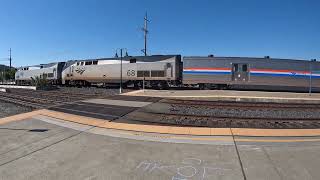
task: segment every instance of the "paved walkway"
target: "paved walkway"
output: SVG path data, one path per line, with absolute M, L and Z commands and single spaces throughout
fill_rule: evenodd
M 267 179 L 277 180 L 283 179 L 298 180 L 305 179 L 316 180 L 320 179 L 320 174 L 318 169 L 320 162 L 320 141 L 289 142 L 274 141 L 284 139 L 277 137 L 269 141 L 260 141 L 255 137 L 250 141 L 240 141 L 251 138 L 232 136 L 217 136 L 213 137 L 201 136 L 196 137 L 181 135 L 169 135 L 153 133 L 144 134 L 127 131 L 121 131 L 96 127 L 100 124 L 86 125 L 42 115 L 37 115 L 33 112 L 28 114 L 24 120 L 12 121 L 0 124 L 0 179 L 12 180 L 27 179 L 115 179 L 132 179 L 136 180 L 165 179 L 171 180 L 192 179 L 237 179 L 260 180 Z

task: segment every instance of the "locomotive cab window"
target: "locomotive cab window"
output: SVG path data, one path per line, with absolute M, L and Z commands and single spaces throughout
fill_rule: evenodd
M 98 61 L 92 61 L 94 62 L 91 64 L 96 65 L 98 64 Z

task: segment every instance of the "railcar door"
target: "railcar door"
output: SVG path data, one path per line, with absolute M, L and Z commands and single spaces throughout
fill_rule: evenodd
M 173 76 L 173 71 L 171 63 L 167 63 L 166 66 L 166 72 L 167 78 L 172 78 Z
M 249 79 L 249 68 L 248 64 L 236 63 L 234 64 L 232 64 L 232 81 L 248 81 Z

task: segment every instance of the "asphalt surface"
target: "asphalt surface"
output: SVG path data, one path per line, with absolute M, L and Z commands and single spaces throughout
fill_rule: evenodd
M 49 108 L 49 110 L 53 110 L 61 112 L 90 117 L 108 120 L 113 120 L 121 117 L 137 109 L 138 108 L 130 107 L 119 106 L 109 105 L 97 104 L 93 103 L 77 102 L 79 103 L 75 103 L 58 106 Z
M 93 99 L 75 102 L 52 107 L 47 109 L 66 113 L 84 116 L 108 120 L 111 121 L 122 117 L 129 113 L 134 111 L 147 104 L 159 101 L 162 98 L 145 97 L 133 96 L 128 96 L 116 95 L 107 98 L 109 99 Z
M 0 126 L 0 179 L 18 180 L 23 179 L 122 179 L 168 179 L 172 180 L 191 179 L 250 179 L 254 180 L 261 179 L 316 179 L 320 179 L 319 165 L 320 149 L 320 142 L 306 143 L 252 143 L 228 141 L 217 141 L 210 144 L 198 144 L 196 140 L 183 143 L 155 141 L 149 141 L 141 135 L 140 139 L 111 136 L 109 132 L 93 127 L 72 123 L 67 123 L 56 119 L 41 117 L 36 117 L 33 119 L 9 123 Z

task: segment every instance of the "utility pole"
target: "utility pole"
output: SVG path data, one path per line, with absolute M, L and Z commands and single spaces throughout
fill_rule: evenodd
M 122 77 L 123 79 L 122 74 L 122 59 L 123 53 L 122 55 L 123 50 L 121 47 L 120 52 L 121 63 L 120 68 L 120 92 L 119 92 L 121 95 L 122 91 Z
M 9 55 L 10 67 L 9 65 L 10 69 L 11 71 L 12 65 L 12 60 L 11 51 L 11 47 L 9 50 Z
M 118 59 L 118 50 L 120 50 L 120 84 L 119 93 L 121 94 L 123 90 L 123 77 L 122 72 L 123 72 L 122 68 L 123 64 L 123 52 L 125 49 L 126 53 L 125 53 L 127 57 L 128 55 L 128 50 L 125 48 L 118 48 L 116 51 L 115 58 Z
M 149 31 L 148 30 L 148 23 L 149 21 L 147 15 L 147 11 L 144 18 L 144 28 L 143 26 L 142 30 L 144 33 L 144 49 L 142 51 L 144 54 L 144 56 L 147 56 L 147 35 Z

